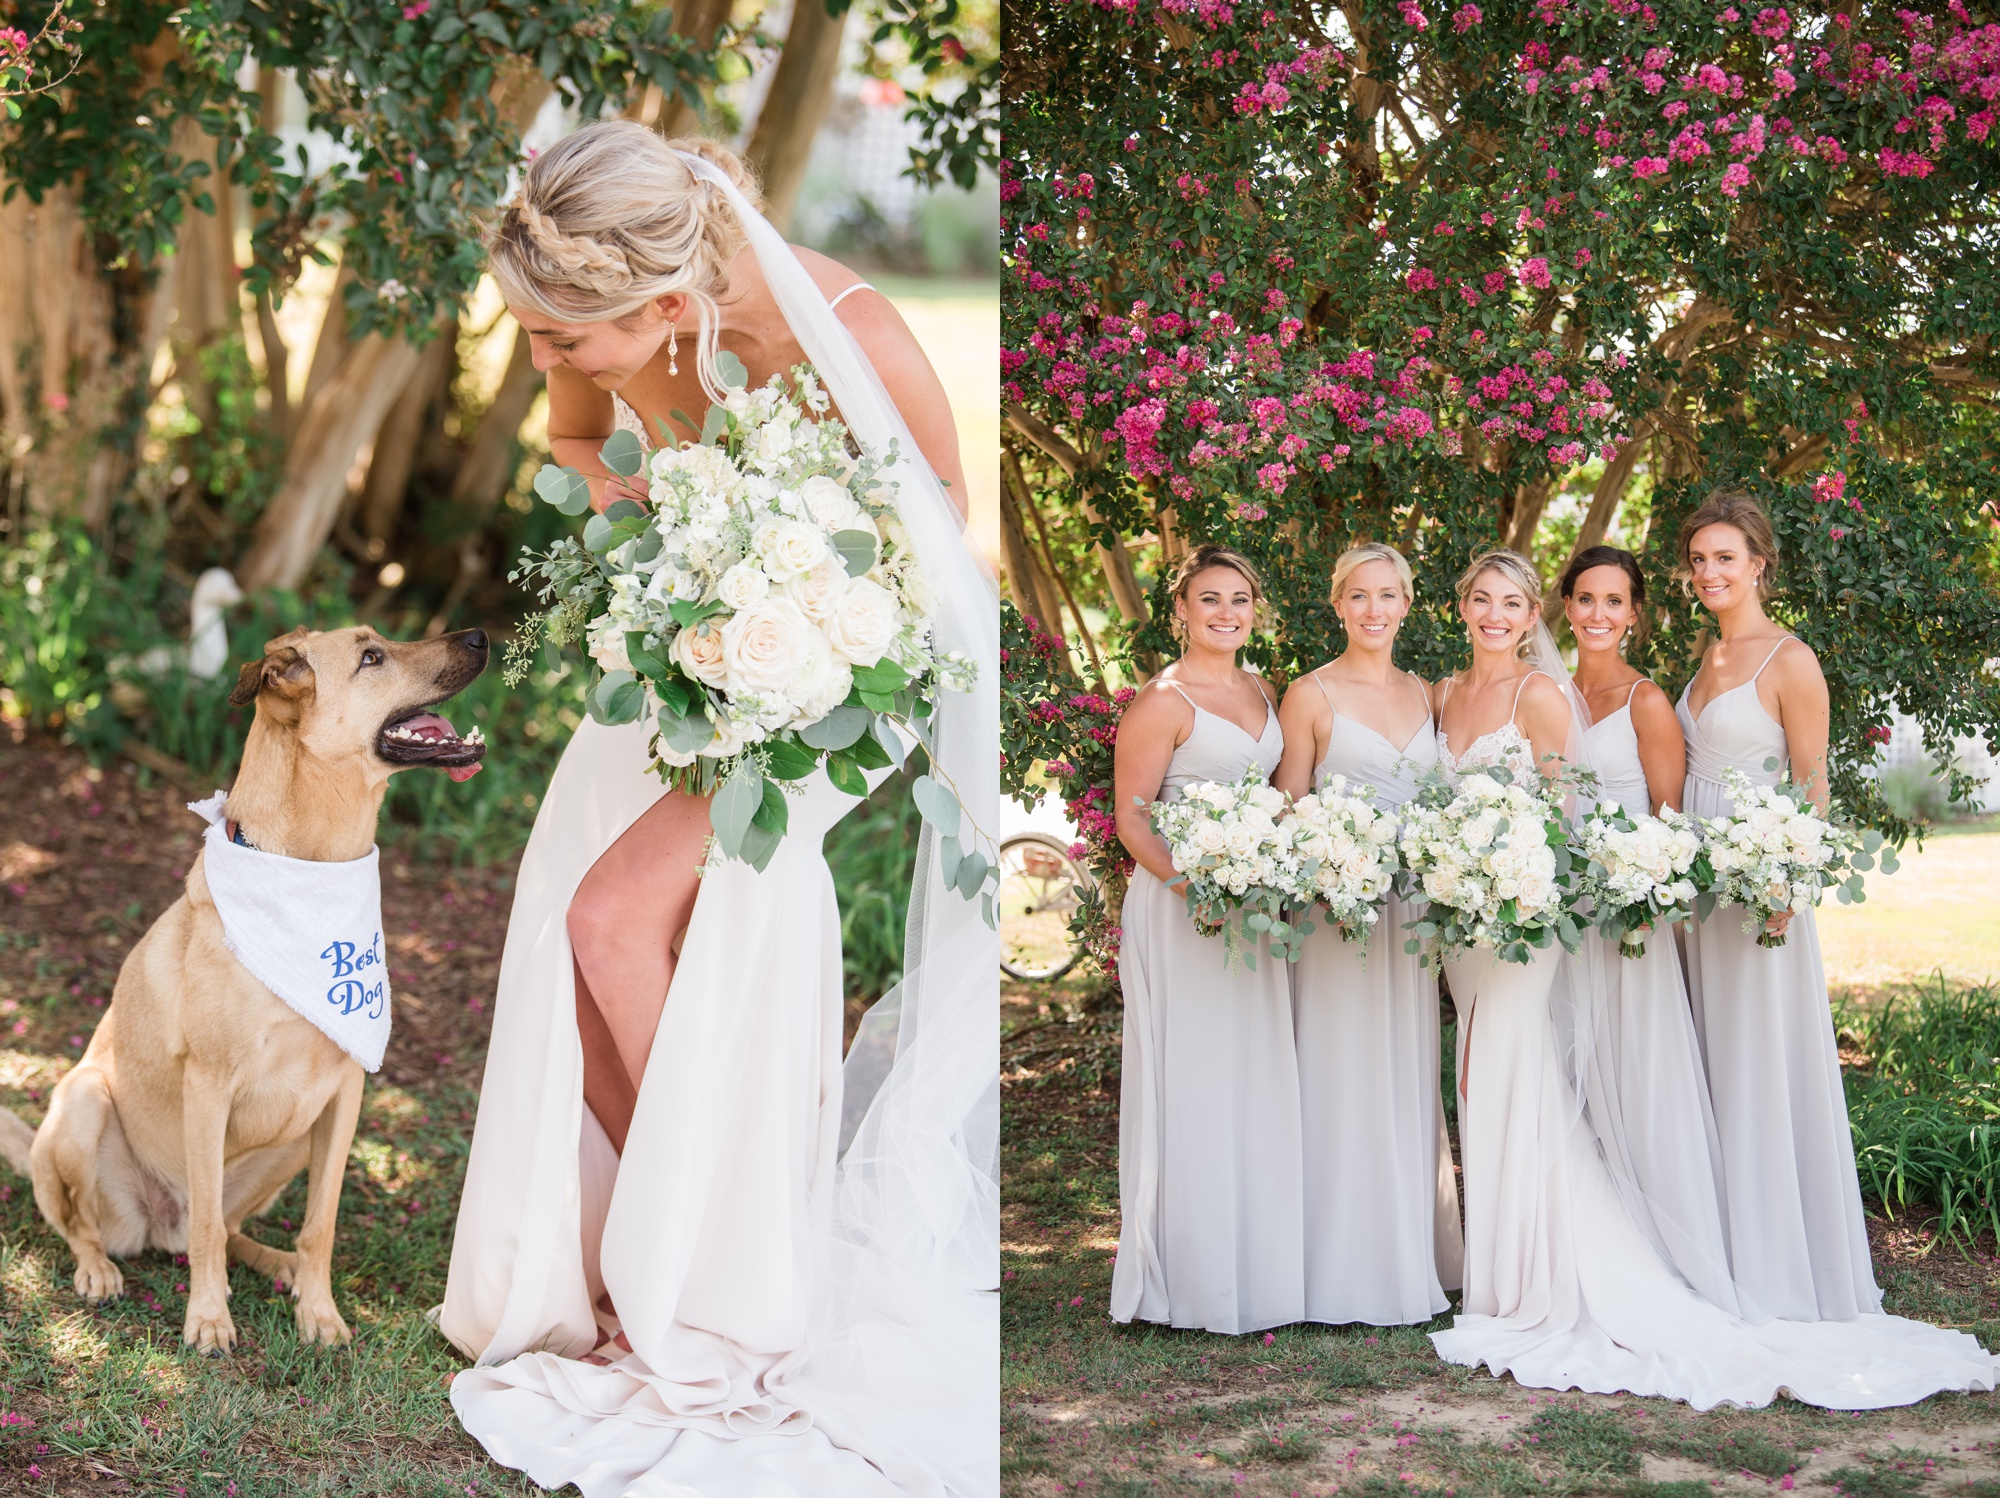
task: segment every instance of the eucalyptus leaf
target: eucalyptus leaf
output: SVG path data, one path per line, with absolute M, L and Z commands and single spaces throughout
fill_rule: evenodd
M 609 470 L 623 478 L 630 478 L 639 473 L 644 463 L 644 448 L 637 435 L 628 429 L 620 428 L 612 433 L 600 449 L 600 459 Z
M 721 406 L 711 406 L 708 410 L 701 428 L 700 441 L 702 445 L 713 446 L 727 430 L 728 414 Z
M 974 851 L 967 851 L 957 870 L 956 887 L 965 898 L 970 899 L 979 891 L 992 867 L 981 853 Z
M 847 574 L 851 577 L 861 577 L 873 567 L 877 553 L 877 543 L 875 537 L 867 531 L 849 529 L 835 532 L 831 538 L 833 547 L 841 558 Z
M 900 768 L 909 754 L 909 747 L 897 732 L 892 721 L 885 717 L 878 716 L 871 723 L 870 732 L 875 741 L 881 745 L 891 764 Z
M 534 485 L 537 495 L 565 515 L 572 516 L 583 514 L 589 507 L 590 498 L 588 482 L 579 471 L 573 468 L 544 464 L 538 472 Z
M 738 356 L 726 350 L 719 350 L 715 356 L 714 367 L 719 381 L 725 388 L 736 389 L 748 388 L 749 374 L 746 366 Z
M 966 854 L 955 836 L 947 835 L 939 838 L 937 844 L 940 874 L 947 887 L 955 887 L 959 870 Z
M 715 740 L 714 728 L 704 715 L 696 712 L 678 716 L 661 715 L 660 721 L 662 735 L 676 752 L 684 755 L 700 751 Z
M 862 737 L 868 730 L 874 716 L 865 709 L 844 705 L 835 708 L 824 718 L 797 731 L 801 740 L 812 747 L 829 751 L 846 749 Z
M 736 858 L 742 856 L 744 838 L 762 804 L 764 778 L 753 762 L 746 760 L 723 783 L 712 798 L 710 812 L 712 827 L 725 857 Z
M 745 831 L 740 848 L 740 857 L 760 874 L 767 866 L 782 838 L 782 833 L 772 831 L 753 822 Z
M 917 776 L 912 785 L 912 798 L 922 816 L 934 826 L 941 838 L 955 838 L 961 826 L 961 807 L 957 796 L 948 788 L 928 774 Z
M 613 522 L 601 513 L 592 516 L 586 524 L 582 534 L 583 545 L 592 553 L 601 554 L 608 550 L 614 542 Z
M 789 812 L 789 800 L 779 785 L 767 777 L 763 783 L 762 801 L 753 819 L 753 825 L 780 837 L 788 830 Z
M 602 513 L 606 519 L 615 522 L 632 518 L 642 518 L 646 513 L 644 507 L 635 501 L 627 498 L 621 498 L 608 505 Z
M 835 752 L 829 754 L 825 761 L 829 780 L 839 789 L 851 795 L 864 798 L 868 793 L 866 778 L 862 771 L 845 752 Z

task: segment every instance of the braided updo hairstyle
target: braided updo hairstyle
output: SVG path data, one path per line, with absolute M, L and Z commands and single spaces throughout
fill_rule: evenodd
M 600 322 L 627 318 L 661 295 L 687 296 L 699 317 L 697 371 L 710 396 L 720 399 L 713 373 L 719 297 L 727 291 L 727 268 L 747 242 L 736 214 L 720 186 L 697 177 L 682 152 L 714 163 L 754 207 L 762 207 L 756 181 L 736 153 L 710 140 L 667 140 L 635 121 L 615 120 L 586 125 L 535 157 L 514 200 L 486 236 L 491 269 L 507 302 L 564 322 Z

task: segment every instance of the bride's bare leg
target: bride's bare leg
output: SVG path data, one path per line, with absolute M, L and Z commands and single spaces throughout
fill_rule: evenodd
M 576 963 L 579 1032 L 583 1043 L 585 1097 L 615 1147 L 622 1151 L 676 961 L 676 943 L 688 923 L 698 888 L 696 872 L 710 828 L 708 799 L 670 792 L 646 812 L 596 862 L 580 884 L 568 910 L 567 927 Z

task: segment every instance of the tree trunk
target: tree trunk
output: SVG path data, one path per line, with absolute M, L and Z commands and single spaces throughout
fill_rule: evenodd
M 1012 465 L 1002 492 L 1002 522 L 1003 556 L 1016 606 L 1022 614 L 1034 620 L 1044 632 L 1058 635 L 1062 632 L 1060 600 L 1055 587 L 1035 558 L 1016 494 Z
M 503 497 L 514 472 L 519 431 L 544 383 L 542 374 L 533 367 L 530 339 L 525 331 L 518 330 L 509 363 L 492 403 L 483 415 L 454 484 L 451 497 L 454 506 L 468 506 L 483 516 L 492 511 Z
M 288 458 L 284 485 L 259 521 L 252 545 L 236 572 L 245 591 L 299 586 L 331 532 L 345 495 L 347 474 L 360 447 L 376 433 L 390 404 L 407 383 L 421 355 L 405 338 L 370 335 L 353 346 L 337 373 L 329 378 L 304 412 Z
M 421 352 L 415 369 L 388 413 L 375 440 L 359 516 L 359 533 L 369 541 L 391 542 L 395 535 L 420 443 L 426 432 L 428 418 L 440 395 L 448 390 L 457 364 L 456 319 L 447 322 Z
M 730 11 L 730 0 L 675 0 L 674 30 L 704 49 L 711 47 L 717 30 Z M 668 139 L 685 135 L 697 128 L 701 113 L 677 94 L 665 99 L 654 126 Z
M 766 216 L 782 232 L 787 226 L 809 160 L 812 144 L 828 110 L 838 69 L 847 13 L 829 17 L 824 0 L 795 0 L 780 60 L 746 153 L 762 182 Z
M 305 384 L 299 404 L 297 419 L 303 422 L 319 396 L 343 365 L 348 352 L 347 321 L 344 298 L 345 290 L 356 278 L 343 259 L 317 334 Z

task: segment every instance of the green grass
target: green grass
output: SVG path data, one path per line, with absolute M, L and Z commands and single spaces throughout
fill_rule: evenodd
M 1819 1471 L 1846 1468 L 1885 1483 L 1922 1471 L 1888 1443 L 1917 1426 L 1931 1445 L 1948 1438 L 1969 1451 L 1999 1402 L 1994 1396 L 1940 1396 L 1910 1410 L 1851 1416 L 1780 1402 L 1765 1410 L 1696 1412 L 1662 1401 L 1537 1393 L 1438 1361 L 1423 1328 L 1292 1326 L 1241 1338 L 1110 1322 L 1106 1309 L 1118 1222 L 1116 1141 L 1121 1015 L 1114 995 L 1083 974 L 1055 985 L 1011 987 L 1003 997 L 1003 1492 L 1033 1498 L 1064 1492 L 1319 1498 L 1324 1494 L 1616 1495 L 1620 1498 L 1704 1498 L 1793 1486 L 1820 1493 Z M 1910 1240 L 1877 1262 L 1890 1310 L 1968 1327 L 1994 1344 L 1992 1241 L 1974 1259 L 1957 1244 L 1940 1244 L 1925 1257 L 1914 1225 L 1898 1228 Z M 1982 995 L 1967 993 L 1918 1053 L 1901 1040 L 1898 1067 L 1958 1074 L 1982 1051 Z
M 231 1311 L 242 1340 L 231 1355 L 202 1357 L 180 1346 L 187 1274 L 184 1258 L 152 1254 L 125 1263 L 127 1295 L 93 1307 L 72 1293 L 69 1249 L 39 1220 L 26 1184 L 6 1176 L 0 1191 L 0 1407 L 20 1421 L 0 1424 L 0 1481 L 9 1492 L 72 1492 L 106 1469 L 153 1492 L 213 1495 L 533 1493 L 533 1484 L 488 1462 L 452 1419 L 444 1385 L 463 1362 L 423 1318 L 440 1297 L 474 1096 L 461 1088 L 421 1093 L 371 1082 L 344 1195 L 335 1263 L 336 1300 L 356 1337 L 347 1348 L 303 1347 L 296 1337 L 290 1301 L 245 1267 L 233 1265 Z M 250 1233 L 287 1247 L 303 1206 L 302 1178 Z

